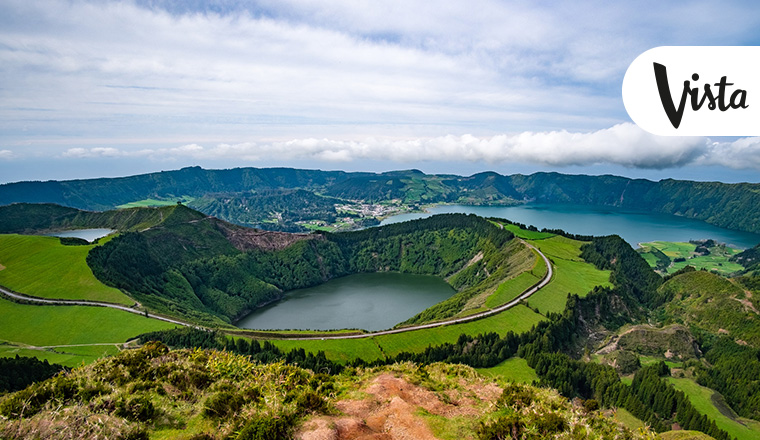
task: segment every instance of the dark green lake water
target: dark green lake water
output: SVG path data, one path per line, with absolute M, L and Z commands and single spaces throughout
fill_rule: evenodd
M 760 234 L 732 230 L 714 226 L 702 221 L 671 215 L 623 210 L 610 207 L 598 207 L 559 205 L 528 204 L 508 207 L 491 206 L 487 207 L 454 205 L 439 206 L 429 209 L 430 213 L 403 214 L 387 218 L 380 225 L 426 217 L 434 214 L 449 213 L 472 213 L 480 216 L 504 218 L 528 225 L 533 225 L 539 228 L 562 229 L 570 233 L 586 235 L 619 235 L 635 248 L 639 243 L 654 241 L 685 241 L 710 238 L 741 248 L 748 248 L 760 243 Z
M 357 328 L 374 331 L 388 329 L 429 307 L 451 296 L 454 292 L 453 288 L 438 277 L 395 273 L 370 273 L 368 274 L 356 274 L 334 279 L 315 287 L 288 292 L 283 300 L 260 309 L 240 320 L 236 325 L 241 328 L 258 329 L 306 329 L 325 330 L 351 328 Z

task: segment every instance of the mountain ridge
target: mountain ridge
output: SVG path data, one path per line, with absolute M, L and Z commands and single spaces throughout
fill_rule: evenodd
M 226 197 L 227 203 L 237 203 L 242 211 L 254 209 L 247 200 L 254 200 L 261 192 L 284 191 L 282 198 L 290 195 L 287 191 L 302 190 L 312 193 L 313 197 L 302 197 L 293 208 L 302 211 L 315 203 L 314 197 L 327 197 L 371 203 L 387 202 L 393 200 L 412 206 L 436 203 L 459 203 L 473 205 L 510 205 L 526 203 L 544 203 L 615 207 L 668 214 L 697 219 L 720 227 L 760 233 L 760 183 L 724 183 L 667 179 L 655 181 L 610 175 L 591 176 L 541 172 L 528 175 L 503 175 L 490 171 L 467 176 L 425 174 L 418 170 L 402 170 L 379 173 L 311 170 L 290 168 L 236 168 L 224 170 L 207 170 L 197 166 L 177 170 L 123 177 L 59 181 L 16 182 L 0 185 L 0 206 L 21 202 L 50 203 L 87 210 L 107 210 L 132 202 L 153 198 L 172 200 L 185 196 L 204 199 L 187 204 L 203 211 L 219 210 L 220 203 L 212 202 Z M 237 218 L 240 214 L 229 213 L 222 219 L 250 226 L 268 227 L 255 218 L 244 220 Z M 339 214 L 328 207 L 329 215 Z

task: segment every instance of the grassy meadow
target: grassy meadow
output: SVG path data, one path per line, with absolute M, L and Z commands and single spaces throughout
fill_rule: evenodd
M 130 306 L 136 302 L 119 290 L 105 285 L 96 279 L 86 262 L 87 253 L 97 245 L 68 246 L 62 245 L 57 237 L 17 235 L 13 234 L 2 234 L 0 238 L 0 264 L 4 267 L 0 272 L 0 284 L 12 290 L 34 296 L 53 299 L 86 300 L 109 302 Z
M 722 402 L 722 398 L 716 399 L 716 391 L 699 385 L 691 379 L 685 378 L 668 378 L 669 382 L 687 395 L 694 406 L 699 412 L 714 420 L 719 428 L 725 430 L 730 435 L 735 437 L 739 440 L 755 440 L 760 438 L 760 422 L 736 416 L 730 408 Z M 720 402 L 721 410 L 716 405 L 716 401 Z
M 538 382 L 539 378 L 534 369 L 529 366 L 526 360 L 518 357 L 513 357 L 504 361 L 493 367 L 487 368 L 475 369 L 481 374 L 487 377 L 498 378 L 503 378 L 510 381 L 529 384 L 533 383 L 534 381 Z
M 731 274 L 744 269 L 740 264 L 729 261 L 731 257 L 741 252 L 742 250 L 721 245 L 712 247 L 709 255 L 702 255 L 695 253 L 696 244 L 685 242 L 675 242 L 655 241 L 646 243 L 641 243 L 641 247 L 638 251 L 651 267 L 657 267 L 658 261 L 657 255 L 663 254 L 671 261 L 665 273 L 673 273 L 689 265 L 699 270 L 703 269 L 725 275 Z
M 189 203 L 196 199 L 192 198 L 194 197 L 185 196 L 181 197 L 177 197 L 159 200 L 157 199 L 150 198 L 132 202 L 120 205 L 115 208 L 120 209 L 142 207 L 152 207 L 169 206 L 177 204 L 179 202 L 185 203 Z
M 91 362 L 104 354 L 115 354 L 117 344 L 124 343 L 130 338 L 144 332 L 175 328 L 173 324 L 114 309 L 102 307 L 75 306 L 31 305 L 19 304 L 0 298 L 0 316 L 4 317 L 0 323 L 0 346 L 0 356 L 30 355 L 51 361 L 78 364 L 82 361 Z M 51 347 L 46 351 L 41 352 L 32 348 Z M 79 345 L 79 347 L 52 347 L 62 345 Z M 87 344 L 111 344 L 112 349 L 107 346 Z
M 580 257 L 580 248 L 583 242 L 573 240 L 560 236 L 555 236 L 551 238 L 531 242 L 537 247 L 551 260 L 554 266 L 554 275 L 550 284 L 540 290 L 528 299 L 529 305 L 543 314 L 550 312 L 558 313 L 564 310 L 568 293 L 577 294 L 582 297 L 588 293 L 596 286 L 613 287 L 609 280 L 611 271 L 603 271 L 598 269 L 593 265 L 584 261 Z

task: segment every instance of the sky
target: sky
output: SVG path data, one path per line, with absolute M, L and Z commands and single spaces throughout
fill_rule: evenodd
M 760 182 L 760 138 L 657 137 L 640 130 L 627 115 L 620 94 L 627 65 L 646 50 L 663 45 L 760 45 L 760 9 L 752 1 L 643 1 L 635 2 L 579 1 L 570 2 L 473 0 L 467 1 L 268 0 L 256 1 L 210 0 L 171 1 L 163 0 L 3 0 L 0 4 L 0 182 L 122 176 L 198 165 L 207 168 L 288 166 L 324 170 L 379 171 L 416 168 L 426 172 L 468 175 L 483 171 L 526 174 L 539 171 L 622 175 L 630 177 Z

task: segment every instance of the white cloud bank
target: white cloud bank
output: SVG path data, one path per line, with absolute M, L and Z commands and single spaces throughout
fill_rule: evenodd
M 732 142 L 717 143 L 702 137 L 661 137 L 646 133 L 633 124 L 623 123 L 610 128 L 586 133 L 562 131 L 533 132 L 487 137 L 476 137 L 471 135 L 405 139 L 385 139 L 371 138 L 355 141 L 310 138 L 268 143 L 219 144 L 209 147 L 193 144 L 172 148 L 140 149 L 132 150 L 107 147 L 67 149 L 61 156 L 68 158 L 93 158 L 142 157 L 161 161 L 166 160 L 191 159 L 199 161 L 218 160 L 238 160 L 249 165 L 263 160 L 306 160 L 335 163 L 365 160 L 387 160 L 399 163 L 415 163 L 429 161 L 504 163 L 528 163 L 558 167 L 605 164 L 644 169 L 659 169 L 674 168 L 690 165 L 718 165 L 738 169 L 760 169 L 760 138 L 745 138 Z

